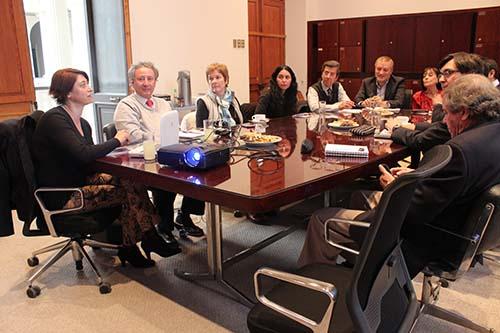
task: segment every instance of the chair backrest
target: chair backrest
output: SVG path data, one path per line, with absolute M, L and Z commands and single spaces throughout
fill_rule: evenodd
M 310 112 L 310 109 L 306 100 L 305 100 L 297 103 L 297 113 L 306 113 Z
M 117 132 L 116 127 L 114 123 L 107 123 L 103 128 L 104 139 L 106 140 L 106 141 L 111 139 L 115 136 Z
M 183 118 L 180 125 L 180 129 L 183 131 L 188 131 L 196 128 L 196 112 L 194 111 L 187 113 Z
M 400 108 L 405 109 L 411 109 L 411 104 L 413 92 L 412 89 L 405 89 L 405 92 L 402 107 Z
M 254 114 L 257 106 L 257 103 L 244 103 L 240 105 L 240 110 L 243 116 L 243 119 L 245 122 L 250 120 Z
M 445 166 L 451 158 L 451 148 L 445 145 L 435 147 L 425 154 L 419 168 L 412 172 L 400 176 L 385 189 L 376 210 L 375 219 L 371 224 L 360 251 L 353 273 L 354 277 L 347 295 L 347 303 L 356 331 L 365 332 L 380 332 L 409 331 L 412 325 L 418 310 L 418 304 L 411 280 L 400 247 L 400 231 L 403 223 L 416 186 L 420 180 L 433 174 Z
M 463 247 L 459 252 L 459 257 L 456 261 L 458 263 L 458 269 L 452 273 L 452 276 L 444 276 L 455 279 L 467 272 L 470 267 L 474 257 L 496 247 L 500 246 L 500 184 L 496 184 L 480 195 L 475 201 L 466 220 L 464 229 L 461 234 L 464 238 Z

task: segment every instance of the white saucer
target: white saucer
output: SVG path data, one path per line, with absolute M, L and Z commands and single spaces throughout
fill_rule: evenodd
M 263 119 L 258 120 L 252 119 L 249 121 L 253 123 L 255 124 L 264 122 L 267 123 L 271 120 L 269 118 L 265 118 Z

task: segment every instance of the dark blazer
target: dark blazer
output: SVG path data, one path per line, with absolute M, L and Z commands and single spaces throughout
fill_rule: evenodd
M 14 233 L 11 214 L 11 210 L 16 209 L 19 219 L 26 222 L 31 222 L 35 215 L 35 209 L 36 205 L 33 193 L 36 187 L 34 167 L 31 161 L 31 146 L 32 136 L 39 118 L 43 115 L 43 111 L 35 111 L 34 113 L 19 119 L 13 119 L 0 122 L 0 236 L 8 236 Z
M 422 151 L 424 152 L 437 145 L 446 143 L 451 137 L 447 127 L 442 121 L 431 123 L 425 130 L 412 130 L 400 127 L 396 129 L 392 132 L 391 139 L 396 143 L 404 145 L 415 151 Z
M 403 237 L 406 242 L 405 257 L 414 258 L 416 254 L 425 261 L 440 258 L 446 258 L 452 261 L 461 247 L 460 242 L 457 238 L 430 228 L 426 224 L 435 225 L 453 232 L 459 233 L 463 232 L 464 224 L 474 200 L 482 193 L 493 185 L 500 183 L 500 165 L 496 157 L 500 155 L 500 121 L 481 124 L 465 131 L 448 141 L 453 151 L 452 159 L 447 166 L 431 177 L 422 181 L 418 186 L 412 199 L 403 228 Z
M 405 91 L 404 78 L 392 75 L 389 80 L 386 88 L 384 100 L 389 102 L 391 107 L 395 108 L 399 108 L 403 106 L 404 100 Z M 355 102 L 358 104 L 366 99 L 377 95 L 376 78 L 373 76 L 363 80 L 360 88 L 355 98 Z

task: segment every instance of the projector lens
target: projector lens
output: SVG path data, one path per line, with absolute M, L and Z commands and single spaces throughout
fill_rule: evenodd
M 198 148 L 192 148 L 186 152 L 184 156 L 184 160 L 187 165 L 191 167 L 195 167 L 198 166 L 201 160 L 203 155 L 200 149 Z

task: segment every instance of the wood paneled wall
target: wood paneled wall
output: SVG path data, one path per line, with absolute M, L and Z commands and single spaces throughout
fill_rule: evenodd
M 418 91 L 421 72 L 426 66 L 436 66 L 440 59 L 449 53 L 458 51 L 475 52 L 500 61 L 500 7 L 493 8 L 433 13 L 332 20 L 308 22 L 308 85 L 316 82 L 320 76 L 321 65 L 325 60 L 334 59 L 341 63 L 341 82 L 352 99 L 357 92 L 362 78 L 373 75 L 373 65 L 376 58 L 382 55 L 391 56 L 395 62 L 395 73 L 407 78 L 406 87 Z

